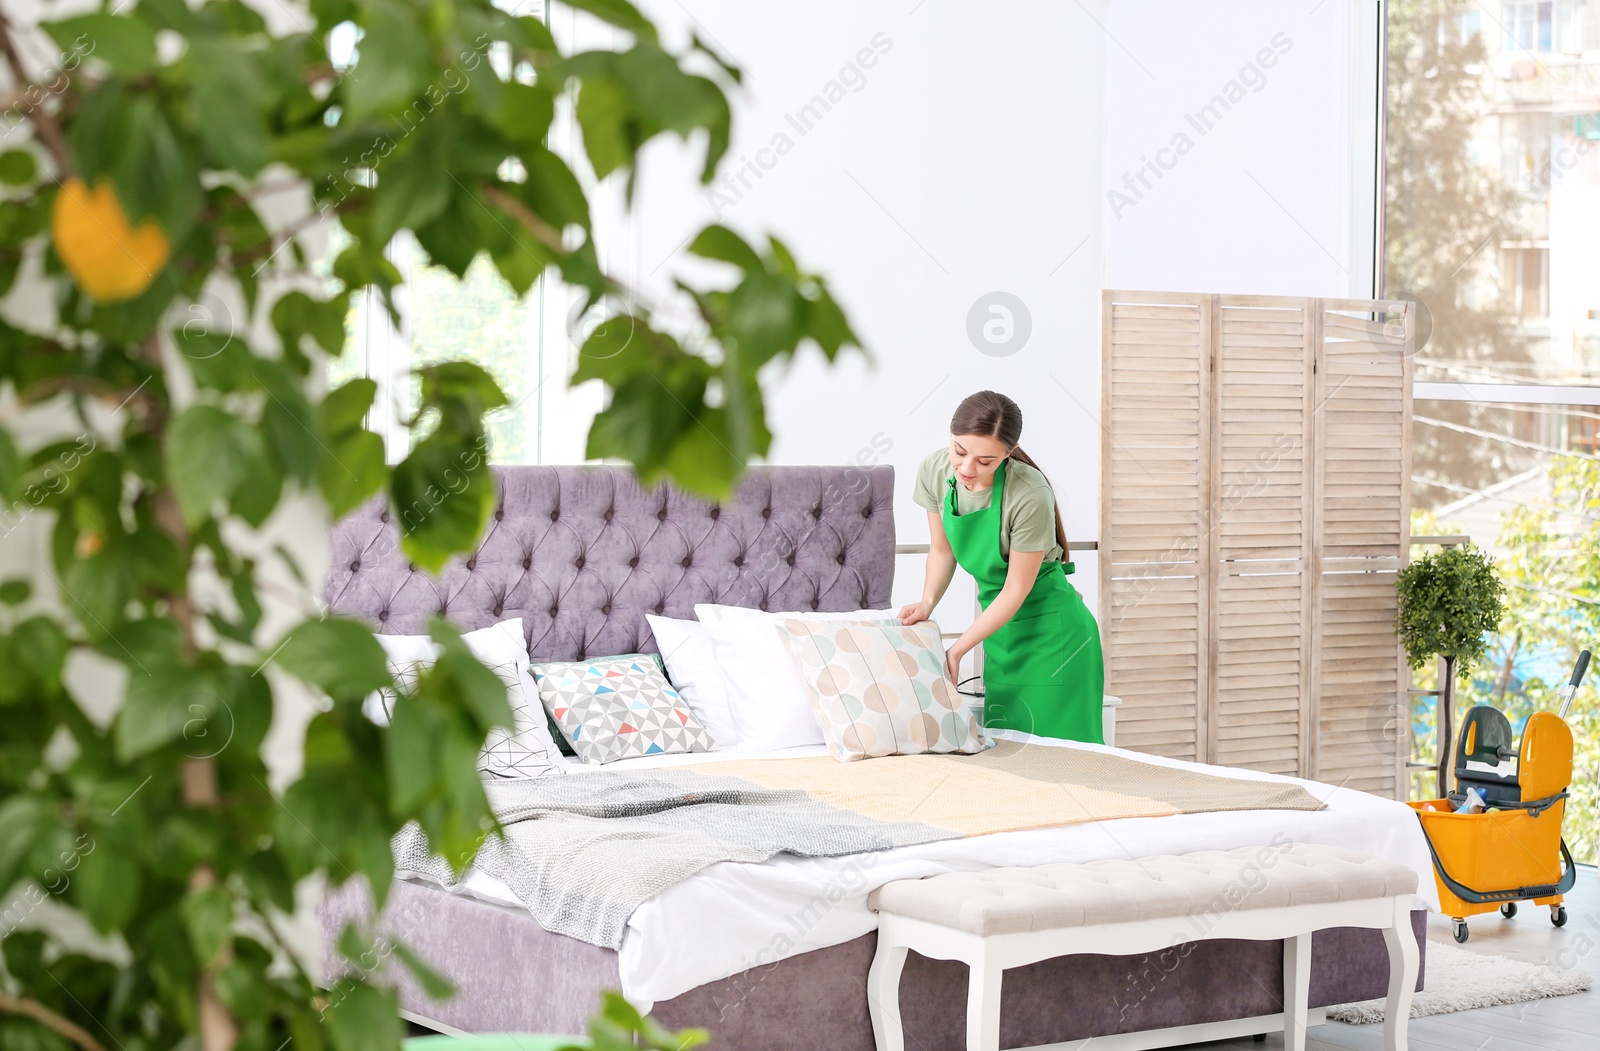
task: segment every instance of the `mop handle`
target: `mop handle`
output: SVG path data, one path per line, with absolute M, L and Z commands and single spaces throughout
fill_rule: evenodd
M 1591 658 L 1591 652 L 1587 649 L 1583 649 L 1580 653 L 1575 664 L 1571 679 L 1565 690 L 1565 697 L 1559 715 L 1565 721 L 1578 689 L 1585 674 Z

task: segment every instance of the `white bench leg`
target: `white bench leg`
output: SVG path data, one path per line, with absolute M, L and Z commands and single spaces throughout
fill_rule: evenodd
M 1395 898 L 1393 924 L 1384 931 L 1390 966 L 1390 980 L 1385 1009 L 1384 1040 L 1385 1051 L 1407 1051 L 1409 1017 L 1419 966 L 1420 952 L 1411 921 L 1409 896 Z
M 1003 969 L 991 960 L 987 947 L 982 947 L 969 961 L 969 994 L 967 1022 L 967 1051 L 999 1051 L 999 1033 L 1002 977 Z
M 1284 1045 L 1286 1051 L 1306 1051 L 1312 933 L 1305 933 L 1284 940 L 1283 993 Z
M 893 944 L 894 936 L 892 922 L 885 922 L 880 928 L 878 945 L 867 979 L 868 1004 L 877 1051 L 904 1051 L 904 1038 L 899 996 L 901 977 L 908 950 L 904 944 Z

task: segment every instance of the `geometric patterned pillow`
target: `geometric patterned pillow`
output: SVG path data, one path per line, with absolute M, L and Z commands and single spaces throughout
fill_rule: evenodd
M 633 655 L 581 661 L 532 664 L 542 703 L 580 759 L 589 765 L 648 755 L 716 750 L 714 741 L 649 655 Z
M 563 774 L 567 767 L 548 728 L 545 714 L 537 699 L 537 691 L 527 673 L 528 663 L 520 619 L 513 619 L 461 635 L 475 657 L 499 677 L 506 688 L 513 719 L 511 732 L 496 727 L 489 733 L 476 763 L 480 773 L 505 778 L 530 779 Z M 377 635 L 388 657 L 388 667 L 402 693 L 413 693 L 420 677 L 434 663 L 439 647 L 427 636 Z M 397 694 L 387 688 L 369 698 L 364 710 L 376 723 L 391 723 Z
M 895 620 L 825 622 L 780 618 L 775 623 L 808 688 L 831 753 L 841 762 L 895 754 L 976 753 L 993 746 L 964 695 L 958 693 L 945 672 L 945 652 L 938 625 L 930 620 L 908 627 Z
M 479 755 L 478 767 L 481 772 L 504 778 L 532 779 L 562 774 L 565 763 L 547 729 L 545 713 L 528 678 L 515 661 L 488 666 L 505 684 L 513 718 L 513 733 L 497 728 L 491 730 Z

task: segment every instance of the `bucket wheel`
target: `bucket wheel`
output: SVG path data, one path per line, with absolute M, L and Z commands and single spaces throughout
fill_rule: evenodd
M 1509 919 L 1514 917 L 1518 911 L 1518 905 L 1514 902 L 1509 902 L 1502 905 L 1499 911 L 1503 917 Z
M 1564 905 L 1550 905 L 1550 911 L 1551 921 L 1553 925 L 1559 928 L 1564 926 L 1567 922 L 1567 912 Z
M 1454 940 L 1459 943 L 1464 943 L 1468 940 L 1469 934 L 1468 925 L 1464 919 L 1452 920 L 1452 924 Z

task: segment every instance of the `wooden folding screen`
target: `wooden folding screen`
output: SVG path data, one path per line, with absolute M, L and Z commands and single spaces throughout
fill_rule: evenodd
M 1403 302 L 1106 291 L 1102 300 L 1102 517 L 1100 539 L 1100 605 L 1107 660 L 1107 692 L 1121 697 L 1117 744 L 1158 754 L 1315 778 L 1398 797 L 1405 783 L 1399 720 L 1406 718 L 1409 677 L 1393 632 L 1395 576 L 1408 553 L 1412 315 Z

